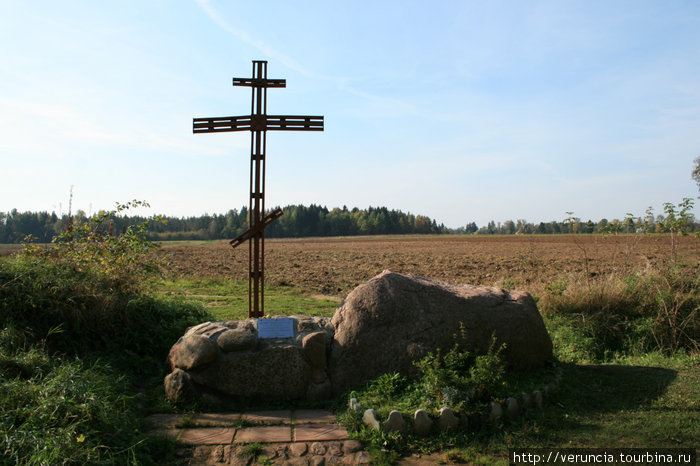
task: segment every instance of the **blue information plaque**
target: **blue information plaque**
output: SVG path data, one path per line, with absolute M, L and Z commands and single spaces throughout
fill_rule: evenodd
M 294 337 L 294 328 L 295 320 L 291 318 L 271 318 L 267 319 L 258 319 L 258 335 L 260 339 L 273 338 L 290 338 Z

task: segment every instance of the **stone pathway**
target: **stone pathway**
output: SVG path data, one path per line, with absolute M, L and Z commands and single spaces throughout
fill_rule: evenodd
M 335 415 L 327 410 L 293 410 L 263 411 L 236 413 L 205 413 L 192 415 L 172 414 L 153 414 L 145 419 L 153 427 L 152 434 L 174 438 L 184 446 L 176 451 L 184 464 L 199 465 L 222 464 L 247 465 L 257 464 L 308 465 L 339 464 L 370 464 L 370 457 L 358 441 L 349 439 L 346 429 L 337 422 Z

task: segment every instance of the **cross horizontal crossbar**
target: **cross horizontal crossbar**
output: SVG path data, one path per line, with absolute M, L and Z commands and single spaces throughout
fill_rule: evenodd
M 234 239 L 230 241 L 231 246 L 235 248 L 239 246 L 249 239 L 257 234 L 262 233 L 263 230 L 276 219 L 283 215 L 282 209 L 278 208 L 272 212 L 265 216 L 262 221 L 254 225 L 243 233 Z
M 286 80 L 284 79 L 251 78 L 233 78 L 233 86 L 259 87 L 264 88 L 286 88 Z
M 193 118 L 193 133 L 227 132 L 238 131 L 264 131 L 269 130 L 292 131 L 323 131 L 324 127 L 324 116 L 293 116 L 271 115 L 249 115 L 247 116 L 239 116 L 208 118 Z

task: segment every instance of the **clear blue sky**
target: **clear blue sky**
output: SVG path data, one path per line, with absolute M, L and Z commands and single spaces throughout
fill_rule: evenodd
M 250 77 L 252 59 L 269 60 L 268 76 L 287 79 L 287 88 L 268 91 L 268 113 L 325 115 L 325 132 L 270 132 L 268 136 L 267 205 L 308 204 L 356 207 L 381 206 L 426 215 L 450 227 L 522 218 L 534 222 L 564 219 L 568 210 L 585 220 L 640 215 L 651 205 L 659 214 L 663 204 L 699 195 L 690 175 L 694 158 L 700 155 L 700 1 L 364 1 L 226 1 L 210 0 L 64 1 L 0 1 L 0 210 L 66 211 L 70 187 L 74 185 L 74 208 L 94 212 L 134 198 L 150 201 L 153 212 L 179 216 L 219 213 L 248 204 L 249 133 L 192 134 L 192 117 L 246 115 L 250 109 L 250 89 L 231 86 L 231 77 Z

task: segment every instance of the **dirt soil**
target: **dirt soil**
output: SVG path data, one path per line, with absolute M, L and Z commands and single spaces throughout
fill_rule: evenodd
M 587 235 L 498 236 L 462 236 L 395 236 L 283 239 L 268 239 L 265 243 L 265 272 L 267 282 L 272 285 L 287 285 L 328 296 L 342 297 L 355 287 L 386 269 L 450 282 L 516 288 L 532 291 L 563 276 L 595 277 L 615 273 L 627 274 L 651 266 L 671 255 L 671 238 L 667 235 L 646 235 L 593 236 Z M 165 243 L 159 254 L 167 257 L 168 269 L 177 276 L 247 279 L 248 249 L 245 245 L 233 250 L 226 241 L 206 244 L 190 243 Z M 691 237 L 679 238 L 678 255 L 686 261 L 700 262 L 700 241 Z

